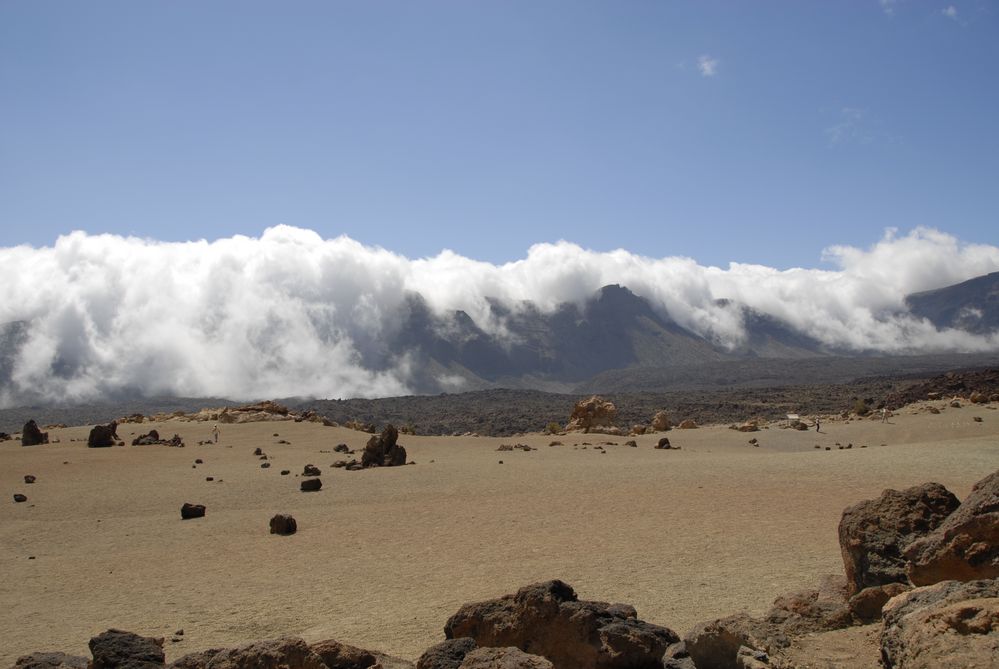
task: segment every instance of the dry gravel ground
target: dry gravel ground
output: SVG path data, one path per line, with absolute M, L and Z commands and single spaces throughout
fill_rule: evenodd
M 835 530 L 843 508 L 887 489 L 937 480 L 962 497 L 999 463 L 999 412 L 992 407 L 945 408 L 939 416 L 906 410 L 886 425 L 876 421 L 824 422 L 822 434 L 773 428 L 749 435 L 720 427 L 670 431 L 677 452 L 652 449 L 660 434 L 637 437 L 639 448 L 624 446 L 626 438 L 579 434 L 558 437 L 565 445 L 549 447 L 550 436 L 535 435 L 517 438 L 400 437 L 416 466 L 353 472 L 328 467 L 343 455 L 329 452 L 339 441 L 361 449 L 368 434 L 304 423 L 225 425 L 220 445 L 196 446 L 210 435 L 211 423 L 121 425 L 118 433 L 127 440 L 155 426 L 165 438 L 178 431 L 189 445 L 184 449 L 159 446 L 88 449 L 84 427 L 51 431 L 62 443 L 23 449 L 18 442 L 0 442 L 0 667 L 33 650 L 57 650 L 86 655 L 88 638 L 111 626 L 167 638 L 168 660 L 197 650 L 287 634 L 339 640 L 413 659 L 443 637 L 443 622 L 464 602 L 495 597 L 537 580 L 560 578 L 573 585 L 582 598 L 632 603 L 644 619 L 684 632 L 696 622 L 744 610 L 759 615 L 781 593 L 814 585 L 822 574 L 843 571 Z M 268 534 L 268 519 L 277 512 L 294 514 L 300 531 L 289 538 Z M 323 491 L 300 493 L 300 473 L 307 462 L 323 468 Z M 181 521 L 180 508 L 185 501 L 207 505 L 206 518 Z M 538 447 L 537 451 L 496 452 L 497 445 L 520 442 Z M 251 453 L 257 446 L 271 457 L 269 470 Z M 186 631 L 179 643 L 168 640 L 177 628 Z M 603 441 L 618 442 L 602 452 L 593 447 Z M 28 495 L 27 503 L 13 503 L 16 491 Z M 36 484 L 23 484 L 25 474 L 37 475 Z

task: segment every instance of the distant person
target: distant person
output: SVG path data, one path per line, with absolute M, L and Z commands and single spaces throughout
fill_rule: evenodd
M 815 421 L 815 426 L 817 434 L 819 431 L 820 433 L 820 422 L 819 418 L 816 418 Z
M 883 407 L 882 410 L 882 421 L 880 422 L 884 423 L 887 422 L 888 415 L 888 411 L 887 407 Z
M 212 431 L 213 440 L 216 444 L 219 442 L 220 432 L 219 428 L 217 424 L 214 424 Z

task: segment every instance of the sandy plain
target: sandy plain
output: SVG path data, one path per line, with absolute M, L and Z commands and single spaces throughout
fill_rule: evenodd
M 145 446 L 87 449 L 87 426 L 51 430 L 60 443 L 26 448 L 11 440 L 0 445 L 0 667 L 31 651 L 56 650 L 88 656 L 87 640 L 111 626 L 166 639 L 167 661 L 193 651 L 292 634 L 313 642 L 327 637 L 411 659 L 443 638 L 443 623 L 461 604 L 509 593 L 530 582 L 554 578 L 569 582 L 581 598 L 633 604 L 642 618 L 683 633 L 699 621 L 743 611 L 760 615 L 779 594 L 816 585 L 822 574 L 843 573 L 836 528 L 843 508 L 891 489 L 937 480 L 963 499 L 975 482 L 999 467 L 999 413 L 994 405 L 950 408 L 935 416 L 910 406 L 885 424 L 877 421 L 826 422 L 821 434 L 776 428 L 745 435 L 721 426 L 669 432 L 676 451 L 653 450 L 660 435 L 637 436 L 638 449 L 623 445 L 627 438 L 576 434 L 558 437 L 532 435 L 510 438 L 401 436 L 414 466 L 353 472 L 330 468 L 338 442 L 360 450 L 369 435 L 342 428 L 290 422 L 225 425 L 219 445 L 196 445 L 210 436 L 211 424 L 178 422 L 120 425 L 119 435 L 128 441 L 155 426 L 165 438 L 179 432 L 188 447 Z M 300 531 L 289 538 L 268 534 L 268 519 L 277 512 L 294 514 Z M 322 468 L 323 489 L 315 494 L 299 492 L 300 473 L 307 462 Z M 207 517 L 181 521 L 179 510 L 184 501 L 207 505 Z M 537 451 L 496 452 L 502 443 L 529 443 Z M 252 453 L 258 446 L 270 457 L 267 470 Z M 16 491 L 28 495 L 27 503 L 12 503 Z M 185 630 L 181 642 L 169 641 L 177 629 Z

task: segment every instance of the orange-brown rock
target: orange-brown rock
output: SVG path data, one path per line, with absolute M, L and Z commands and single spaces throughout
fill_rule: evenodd
M 567 431 L 581 430 L 588 433 L 595 428 L 609 428 L 614 427 L 617 411 L 614 404 L 597 396 L 593 396 L 587 399 L 577 402 L 574 407 L 569 422 L 566 427 Z
M 656 413 L 653 418 L 651 424 L 651 429 L 654 431 L 669 431 L 672 426 L 668 412 L 663 410 Z

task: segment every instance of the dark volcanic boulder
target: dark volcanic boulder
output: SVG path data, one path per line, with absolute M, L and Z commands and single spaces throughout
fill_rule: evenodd
M 882 608 L 891 598 L 911 589 L 910 586 L 899 583 L 891 583 L 880 586 L 868 587 L 849 598 L 849 609 L 859 622 L 868 623 L 880 621 Z
M 27 497 L 23 494 L 19 493 L 15 493 L 13 496 L 14 501 L 17 503 L 22 503 L 27 501 Z
M 964 581 L 999 577 L 999 470 L 975 484 L 972 491 L 956 511 L 949 516 L 939 527 L 928 535 L 916 540 L 905 549 L 904 556 L 908 561 L 908 575 L 914 585 L 927 585 L 944 580 L 957 580 Z
M 416 662 L 416 669 L 458 669 L 467 654 L 477 647 L 475 640 L 467 637 L 448 639 L 427 649 Z
M 181 515 L 182 519 L 190 519 L 204 517 L 206 512 L 206 506 L 198 504 L 184 503 L 181 510 Z
M 390 424 L 383 430 L 381 434 L 370 438 L 363 451 L 361 463 L 362 468 L 388 466 L 400 466 L 406 464 L 406 449 L 397 443 L 398 432 L 394 426 Z
M 494 647 L 476 649 L 467 654 L 458 669 L 552 669 L 553 663 L 541 656 L 526 653 L 515 647 L 498 648 Z
M 89 645 L 93 658 L 90 669 L 153 669 L 163 666 L 165 657 L 162 645 L 164 639 L 142 637 L 133 633 L 115 629 L 111 629 L 91 639 Z
M 959 505 L 957 498 L 939 483 L 927 483 L 900 491 L 886 489 L 878 499 L 863 501 L 844 510 L 839 526 L 839 541 L 851 595 L 865 588 L 895 582 L 906 583 L 905 561 L 901 553 L 909 544 L 935 530 Z
M 297 532 L 297 521 L 293 516 L 284 514 L 277 514 L 270 519 L 269 525 L 271 534 L 290 535 Z
M 740 649 L 744 647 L 762 650 L 769 650 L 789 645 L 789 640 L 774 627 L 763 621 L 743 613 L 698 624 L 687 633 L 684 639 L 684 652 L 697 668 L 707 667 L 713 669 L 743 669 L 738 657 Z M 688 666 L 677 662 L 675 666 Z
M 68 655 L 61 652 L 36 652 L 29 655 L 19 657 L 15 663 L 13 669 L 87 669 L 89 661 L 86 657 Z
M 98 425 L 92 428 L 88 438 L 88 448 L 110 447 L 114 445 L 117 441 L 116 424 L 113 420 L 109 425 Z
M 632 608 L 591 601 L 579 601 L 571 586 L 557 580 L 525 586 L 515 594 L 484 602 L 465 605 L 446 622 L 445 629 L 446 638 L 470 637 L 481 647 L 501 647 L 514 646 L 530 653 L 544 656 L 558 669 L 606 669 L 624 667 L 632 669 L 659 668 L 666 648 L 680 639 L 672 630 L 634 619 Z
M 309 647 L 329 669 L 365 669 L 373 666 L 379 661 L 372 652 L 333 640 L 324 640 Z
M 305 492 L 314 491 L 319 491 L 322 487 L 322 482 L 320 478 L 309 478 L 301 481 L 300 486 L 301 491 Z
M 36 422 L 32 419 L 25 424 L 22 430 L 22 446 L 30 446 L 44 444 L 48 444 L 48 433 L 42 433 Z
M 172 669 L 328 669 L 322 660 L 301 638 L 288 638 L 259 641 L 243 645 L 236 648 L 204 651 L 182 657 L 170 665 Z
M 890 600 L 883 609 L 883 626 L 881 636 L 881 650 L 883 665 L 888 669 L 934 669 L 946 667 L 977 668 L 985 669 L 999 666 L 999 579 L 964 582 L 947 581 L 909 591 Z
M 131 442 L 133 446 L 140 445 L 154 445 L 162 443 L 158 431 L 152 428 L 149 433 L 140 435 Z
M 799 591 L 783 595 L 777 598 L 765 618 L 766 622 L 776 626 L 787 636 L 798 636 L 809 633 L 835 630 L 850 626 L 855 622 L 848 603 L 849 591 L 848 584 L 842 575 L 836 576 L 831 575 L 823 578 L 817 589 Z
M 321 470 L 313 464 L 306 464 L 303 471 L 303 476 L 321 476 Z

